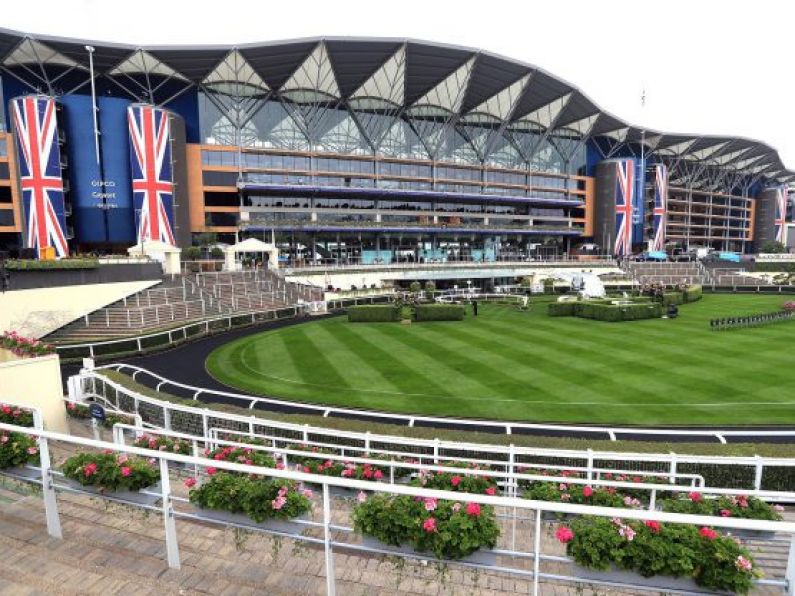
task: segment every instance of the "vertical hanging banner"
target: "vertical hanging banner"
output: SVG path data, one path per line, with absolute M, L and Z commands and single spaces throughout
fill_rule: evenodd
M 786 185 L 782 185 L 776 190 L 775 219 L 775 238 L 777 242 L 785 243 L 786 218 L 788 195 L 788 189 Z
M 19 174 L 25 221 L 25 245 L 29 248 L 35 248 L 40 259 L 44 248 L 53 247 L 57 257 L 66 257 L 69 253 L 65 232 L 66 225 L 65 218 L 64 192 L 58 138 L 56 104 L 54 98 L 42 96 L 28 96 L 12 99 L 11 106 L 19 158 Z
M 665 236 L 668 190 L 668 174 L 667 167 L 662 164 L 656 164 L 655 169 L 654 192 L 653 225 L 653 234 L 651 246 L 651 251 L 665 251 Z
M 631 254 L 633 238 L 632 230 L 633 224 L 633 209 L 635 190 L 635 162 L 631 159 L 616 160 L 615 218 L 616 234 L 613 253 L 617 256 L 627 256 Z
M 139 243 L 150 240 L 159 241 L 174 245 L 173 224 L 173 188 L 169 113 L 165 110 L 148 105 L 137 104 L 127 107 L 128 124 L 130 139 L 130 156 L 134 207 L 137 214 L 137 239 Z

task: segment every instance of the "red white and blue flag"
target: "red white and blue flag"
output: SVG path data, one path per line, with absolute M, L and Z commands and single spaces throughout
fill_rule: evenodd
M 661 251 L 665 250 L 665 234 L 668 188 L 668 176 L 667 167 L 662 164 L 655 164 L 655 171 L 654 199 L 653 220 L 653 233 L 650 251 Z
M 633 203 L 635 188 L 635 164 L 633 159 L 616 160 L 617 178 L 615 201 L 616 235 L 613 253 L 617 256 L 627 256 L 631 254 L 632 248 Z
M 138 243 L 150 240 L 160 241 L 173 245 L 175 244 L 172 226 L 173 183 L 172 176 L 170 129 L 169 115 L 167 111 L 148 105 L 133 105 L 128 108 L 128 123 L 130 138 L 133 197 L 136 212 L 140 213 L 138 221 Z
M 776 235 L 776 241 L 783 243 L 785 242 L 786 216 L 787 209 L 788 193 L 787 186 L 780 186 L 776 192 L 776 213 L 775 217 Z
M 68 256 L 69 250 L 65 234 L 64 191 L 61 168 L 57 126 L 56 106 L 54 98 L 41 96 L 26 96 L 11 100 L 11 109 L 15 128 L 19 159 L 19 170 L 26 229 L 25 243 L 28 248 L 35 248 L 40 258 L 44 248 L 53 247 L 58 258 Z

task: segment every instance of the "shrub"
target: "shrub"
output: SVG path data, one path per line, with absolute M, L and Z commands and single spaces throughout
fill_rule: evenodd
M 33 427 L 33 415 L 31 411 L 22 409 L 17 406 L 9 404 L 0 404 L 0 422 L 25 427 Z
M 211 451 L 205 450 L 204 457 L 218 461 L 224 461 L 271 468 L 275 467 L 275 461 L 273 457 L 267 453 L 253 449 L 249 447 L 240 447 L 227 446 L 217 448 Z M 233 474 L 231 471 L 227 473 Z
M 224 257 L 224 251 L 219 247 L 213 247 L 210 251 L 210 256 L 214 259 L 220 259 Z
M 493 495 L 497 494 L 497 488 L 496 483 L 492 477 L 482 475 L 466 474 L 458 474 L 454 472 L 435 472 L 421 471 L 418 477 L 409 484 L 413 485 L 433 489 L 472 493 Z
M 0 431 L 0 469 L 19 466 L 23 465 L 30 462 L 37 462 L 39 457 L 36 441 L 30 436 L 14 432 Z
M 662 316 L 662 306 L 658 303 L 647 303 L 623 305 L 619 305 L 605 304 L 592 301 L 577 302 L 575 313 L 580 317 L 603 321 L 612 322 L 658 318 Z
M 75 258 L 71 259 L 49 260 L 27 259 L 10 259 L 5 262 L 6 269 L 10 271 L 41 270 L 87 269 L 93 269 L 99 267 L 99 262 L 97 259 L 83 258 Z
M 662 302 L 664 306 L 675 305 L 679 305 L 683 304 L 685 300 L 684 295 L 682 292 L 675 291 L 663 292 L 663 300 Z
M 192 260 L 198 260 L 201 256 L 201 251 L 200 247 L 196 246 L 191 246 L 183 249 L 183 255 L 185 259 Z
M 158 481 L 160 476 L 156 464 L 140 457 L 130 457 L 124 454 L 83 452 L 73 456 L 67 459 L 62 468 L 63 473 L 66 477 L 83 485 L 97 486 L 106 491 L 136 491 L 152 485 Z
M 422 287 L 420 282 L 418 281 L 414 281 L 410 283 L 409 288 L 410 292 L 414 293 L 418 293 L 421 289 Z
M 464 319 L 465 313 L 465 309 L 463 305 L 449 304 L 429 304 L 425 305 L 417 305 L 415 309 L 416 321 L 460 321 Z
M 458 559 L 467 556 L 481 548 L 494 548 L 500 533 L 493 507 L 462 502 L 440 501 L 431 498 L 417 499 L 413 497 L 378 494 L 358 503 L 353 510 L 354 527 L 357 532 L 373 537 L 386 544 L 396 546 L 409 544 L 418 552 L 431 551 L 437 558 Z
M 430 280 L 425 282 L 425 286 L 424 287 L 426 292 L 431 293 L 435 292 L 436 290 L 436 285 L 434 281 Z
M 576 308 L 578 303 L 574 301 L 566 301 L 564 302 L 550 302 L 548 305 L 548 316 L 575 316 Z
M 652 522 L 629 521 L 625 523 L 620 519 L 582 517 L 574 520 L 568 533 L 559 531 L 558 538 L 567 543 L 567 552 L 579 565 L 607 572 L 614 564 L 619 569 L 636 572 L 645 577 L 656 575 L 693 578 L 697 584 L 711 590 L 722 590 L 745 595 L 751 587 L 753 578 L 758 575 L 750 553 L 731 538 L 720 536 L 708 528 L 698 529 L 694 526 Z
M 703 289 L 701 285 L 693 285 L 687 287 L 683 293 L 684 303 L 691 303 L 700 300 L 703 296 Z
M 394 322 L 400 320 L 400 309 L 393 305 L 368 305 L 366 306 L 352 306 L 348 308 L 348 318 L 349 322 Z
M 775 521 L 780 521 L 782 516 L 775 507 L 760 499 L 752 497 L 724 495 L 717 498 L 688 497 L 662 500 L 657 501 L 663 511 L 679 513 L 704 515 Z
M 190 442 L 186 440 L 176 439 L 161 435 L 150 435 L 144 434 L 133 442 L 134 446 L 153 450 L 164 451 L 186 455 L 190 455 L 192 451 L 192 446 Z
M 14 331 L 9 332 L 7 330 L 0 339 L 0 347 L 9 350 L 19 357 L 37 357 L 51 354 L 55 352 L 55 348 L 51 345 L 34 338 L 28 338 L 21 336 Z
M 246 514 L 254 521 L 260 523 L 271 518 L 288 519 L 302 515 L 311 509 L 311 490 L 298 491 L 294 483 L 284 480 L 269 479 L 220 472 L 213 475 L 210 480 L 191 490 L 189 494 L 190 502 L 201 508 Z

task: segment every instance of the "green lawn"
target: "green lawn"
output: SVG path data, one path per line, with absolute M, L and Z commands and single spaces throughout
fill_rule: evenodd
M 346 317 L 336 317 L 249 336 L 220 347 L 206 360 L 209 372 L 221 382 L 240 389 L 303 401 L 422 414 L 491 418 L 507 420 L 645 424 L 795 424 L 795 320 L 753 329 L 711 332 L 708 319 L 777 310 L 786 297 L 766 296 L 706 295 L 702 301 L 680 307 L 679 319 L 610 323 L 566 317 L 548 318 L 545 303 L 538 303 L 527 313 L 506 306 L 482 305 L 477 319 L 468 314 L 464 322 L 415 323 L 407 327 L 396 323 L 348 323 Z

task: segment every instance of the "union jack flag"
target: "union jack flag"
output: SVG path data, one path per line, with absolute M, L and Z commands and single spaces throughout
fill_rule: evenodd
M 663 251 L 665 248 L 665 234 L 667 203 L 668 187 L 668 179 L 667 166 L 658 163 L 655 167 L 655 188 L 653 218 L 653 237 L 651 247 L 651 251 Z
M 138 227 L 138 242 L 149 240 L 161 241 L 173 245 L 175 244 L 171 221 L 173 193 L 169 114 L 164 110 L 147 105 L 133 105 L 128 108 L 128 122 L 131 145 L 130 151 L 133 183 L 133 192 L 135 209 L 140 212 Z
M 776 192 L 776 216 L 775 220 L 776 232 L 776 241 L 783 243 L 785 242 L 786 216 L 788 194 L 788 190 L 786 186 L 780 186 Z
M 11 105 L 15 127 L 19 159 L 20 180 L 26 220 L 26 247 L 35 248 L 40 258 L 44 248 L 54 247 L 57 257 L 68 257 L 69 251 L 65 235 L 64 190 L 61 169 L 55 109 L 55 100 L 49 97 L 27 96 L 13 99 Z
M 616 161 L 617 177 L 615 200 L 616 234 L 614 249 L 614 254 L 618 256 L 627 256 L 631 254 L 632 246 L 632 227 L 634 184 L 634 161 L 630 159 Z

